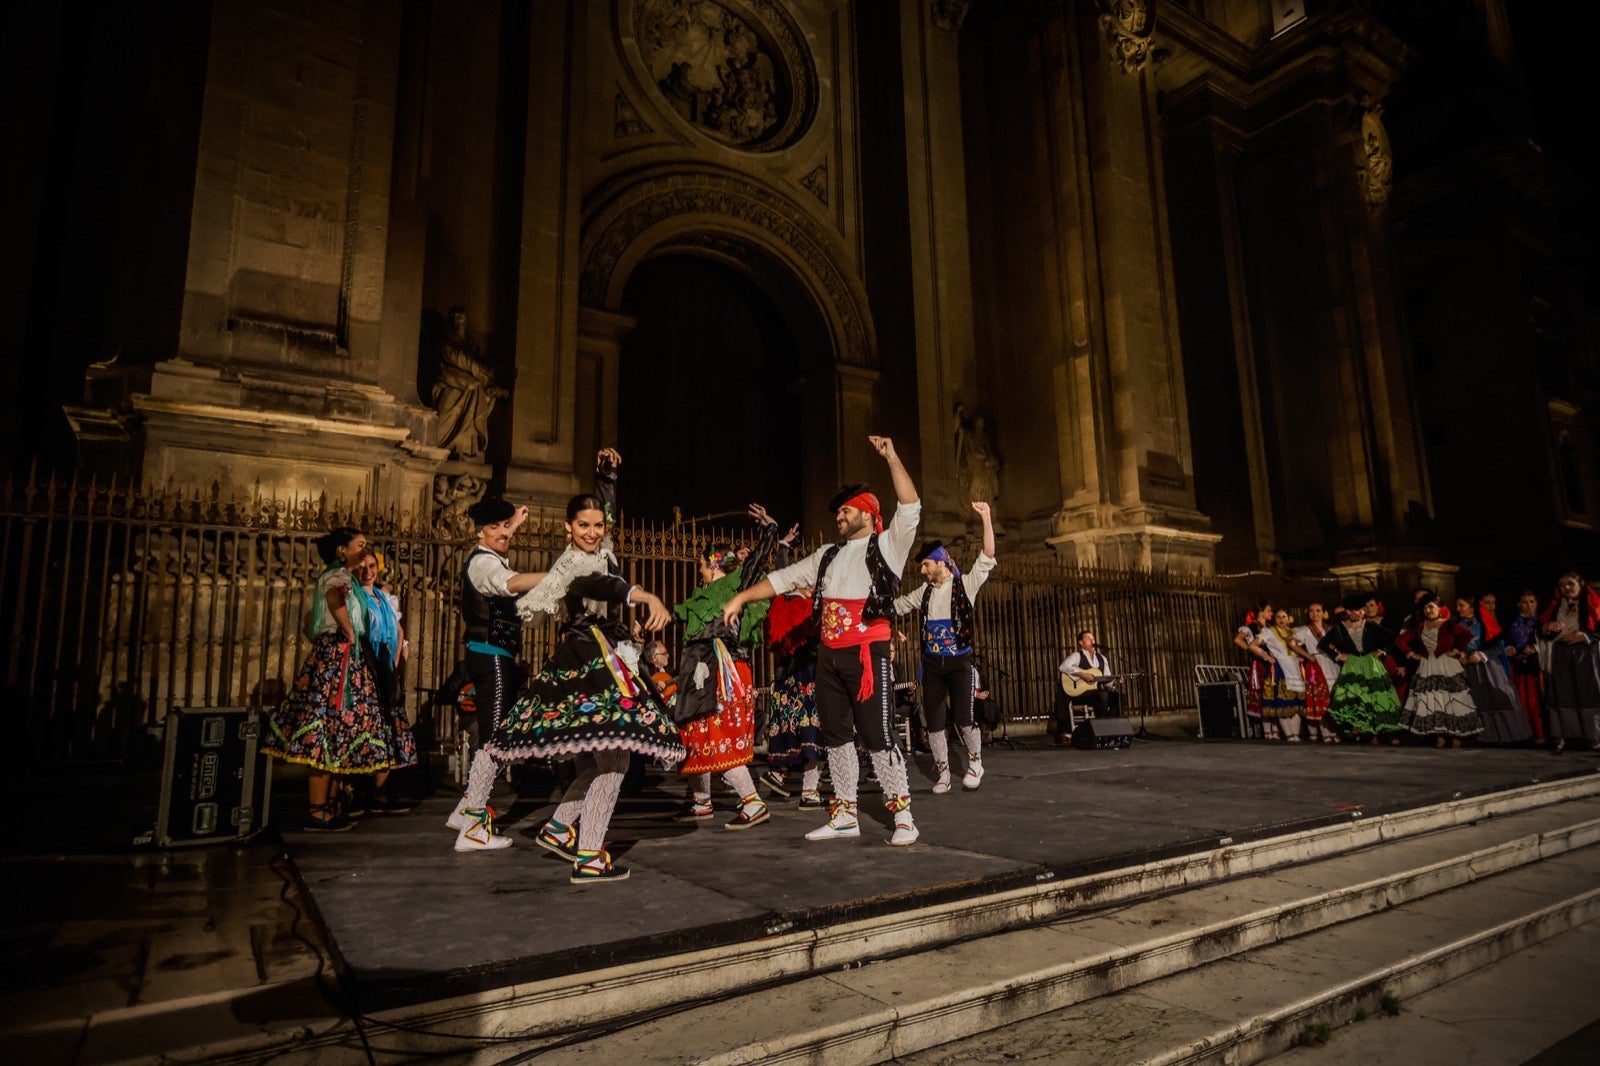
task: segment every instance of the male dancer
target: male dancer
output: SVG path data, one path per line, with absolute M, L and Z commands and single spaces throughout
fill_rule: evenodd
M 923 653 L 920 681 L 925 722 L 937 777 L 932 789 L 935 794 L 948 793 L 952 788 L 945 709 L 949 706 L 967 751 L 967 766 L 961 783 L 966 790 L 977 790 L 984 774 L 981 758 L 981 737 L 973 716 L 977 676 L 973 661 L 973 600 L 996 564 L 994 531 L 988 502 L 971 503 L 983 522 L 983 546 L 971 570 L 964 574 L 940 541 L 927 542 L 916 557 L 926 584 L 895 598 L 895 611 L 902 616 L 920 608 L 923 622 Z
M 860 836 L 857 814 L 858 759 L 853 741 L 858 735 L 869 755 L 896 825 L 889 844 L 910 845 L 920 836 L 910 812 L 906 765 L 895 739 L 890 661 L 891 619 L 900 578 L 920 520 L 920 502 L 915 487 L 888 437 L 869 436 L 869 442 L 888 464 L 898 504 L 886 531 L 878 499 L 863 485 L 848 486 L 830 502 L 843 543 L 823 548 L 797 563 L 778 570 L 732 598 L 723 609 L 724 621 L 733 626 L 744 606 L 803 586 L 813 586 L 822 644 L 818 658 L 815 699 L 824 734 L 835 795 L 827 824 L 807 834 L 809 840 L 826 840 Z
M 471 506 L 466 513 L 477 528 L 477 545 L 464 562 L 460 590 L 460 607 L 466 626 L 465 669 L 475 688 L 477 705 L 471 737 L 474 749 L 494 731 L 516 698 L 517 679 L 515 662 L 521 649 L 523 624 L 516 608 L 516 598 L 538 585 L 544 573 L 516 573 L 506 557 L 513 534 L 526 520 L 530 510 L 491 496 Z M 511 838 L 493 833 L 493 810 L 486 804 L 471 807 L 464 796 L 446 822 L 448 827 L 458 830 L 457 851 L 494 850 L 512 845 Z M 477 749 L 474 760 L 492 760 L 488 754 Z

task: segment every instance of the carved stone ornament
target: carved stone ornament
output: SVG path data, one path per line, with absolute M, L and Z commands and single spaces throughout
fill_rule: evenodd
M 814 116 L 818 81 L 811 52 L 799 27 L 776 0 L 633 0 L 633 32 L 649 79 L 674 112 L 697 131 L 730 146 L 750 151 L 771 151 L 791 145 L 805 131 Z
M 456 475 L 438 474 L 434 480 L 433 500 L 435 505 L 434 520 L 435 528 L 447 533 L 454 534 L 470 528 L 471 523 L 466 514 L 468 508 L 483 498 L 488 484 L 474 474 L 464 473 Z
M 823 160 L 802 178 L 802 185 L 809 191 L 825 206 L 829 203 L 829 177 L 827 160 Z
M 995 453 L 986 420 L 982 415 L 968 412 L 964 405 L 957 403 L 954 410 L 954 449 L 958 478 L 965 500 L 992 502 L 997 499 L 1000 491 L 999 477 L 1002 464 Z
M 643 119 L 638 110 L 619 87 L 615 95 L 614 136 L 619 139 L 653 132 L 652 127 Z
M 1124 73 L 1137 74 L 1150 59 L 1154 21 L 1154 0 L 1097 0 L 1100 13 L 1098 21 L 1103 28 L 1114 55 Z
M 971 6 L 971 0 L 931 0 L 930 18 L 937 29 L 948 31 L 958 31 Z
M 1369 205 L 1382 206 L 1388 202 L 1392 185 L 1393 163 L 1389 140 L 1382 119 L 1381 105 L 1373 104 L 1361 109 L 1359 120 L 1359 146 L 1358 173 L 1364 198 Z

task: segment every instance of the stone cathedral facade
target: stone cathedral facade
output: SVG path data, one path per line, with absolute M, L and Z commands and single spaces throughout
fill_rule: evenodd
M 1009 553 L 1048 551 L 1085 564 L 1194 572 L 1283 568 L 1388 584 L 1449 576 L 1462 561 L 1440 513 L 1403 267 L 1436 253 L 1440 241 L 1401 235 L 1397 213 L 1438 218 L 1438 178 L 1398 184 L 1386 108 L 1413 51 L 1367 4 L 1202 0 L 546 0 L 448 4 L 423 0 L 265 0 L 153 7 L 144 71 L 161 73 L 159 168 L 117 180 L 149 195 L 117 216 L 143 254 L 107 268 L 115 284 L 143 286 L 115 309 L 120 332 L 87 345 L 85 384 L 66 406 L 82 461 L 152 482 L 340 495 L 415 511 L 462 506 L 488 489 L 550 508 L 581 487 L 596 447 L 619 442 L 642 504 L 663 520 L 737 511 L 752 496 L 825 530 L 824 503 L 841 482 L 882 476 L 866 435 L 893 434 L 922 486 L 931 534 L 961 536 L 974 498 L 992 498 Z M 1590 538 L 1597 520 L 1591 406 L 1583 383 L 1532 400 L 1564 528 Z M 1562 326 L 1574 366 L 1594 364 L 1581 300 Z M 1527 308 L 1521 294 L 1492 314 L 1515 321 Z

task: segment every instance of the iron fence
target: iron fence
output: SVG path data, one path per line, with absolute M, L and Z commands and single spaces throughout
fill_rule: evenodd
M 361 527 L 385 558 L 384 586 L 398 597 L 411 652 L 406 668 L 408 711 L 431 722 L 440 742 L 456 733 L 452 708 L 431 708 L 431 694 L 456 666 L 463 640 L 456 596 L 470 531 L 435 525 L 431 517 L 372 510 L 323 498 L 228 497 L 221 491 L 148 491 L 122 483 L 66 482 L 33 476 L 0 485 L 0 675 L 8 734 L 32 763 L 123 758 L 175 706 L 275 705 L 310 645 L 303 635 L 313 587 L 322 567 L 313 545 L 318 534 L 339 524 Z M 1080 629 L 1094 629 L 1116 669 L 1142 674 L 1126 697 L 1133 711 L 1192 707 L 1194 663 L 1233 661 L 1232 634 L 1259 582 L 1072 568 L 1003 560 L 976 603 L 979 640 L 991 690 L 1009 718 L 1043 717 L 1053 707 L 1058 665 Z M 673 604 L 689 596 L 697 582 L 696 554 L 709 541 L 750 539 L 749 528 L 695 524 L 668 527 L 624 519 L 617 536 L 627 576 Z M 546 569 L 566 543 L 558 518 L 534 518 L 523 526 L 512 545 L 512 564 L 519 570 Z M 901 622 L 897 659 L 902 678 L 916 676 L 917 629 L 915 617 Z M 527 659 L 538 663 L 549 650 L 554 624 L 543 620 L 526 628 Z M 1280 583 L 1275 593 L 1294 602 L 1334 592 L 1331 583 Z M 767 684 L 772 664 L 760 653 L 753 664 L 758 685 Z M 675 626 L 664 636 L 675 657 L 684 635 Z

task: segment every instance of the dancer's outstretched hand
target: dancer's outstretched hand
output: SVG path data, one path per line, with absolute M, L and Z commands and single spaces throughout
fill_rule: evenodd
M 729 600 L 722 610 L 722 619 L 725 626 L 733 627 L 737 625 L 743 604 L 737 595 Z
M 888 437 L 869 435 L 868 440 L 877 453 L 886 460 L 893 459 L 896 455 L 892 439 Z
M 671 615 L 661 600 L 653 594 L 639 590 L 634 601 L 636 606 L 646 609 L 646 615 L 643 625 L 645 630 L 651 633 L 659 633 L 671 620 Z
M 980 501 L 971 501 L 971 507 L 981 518 L 986 520 L 990 518 L 990 506 L 988 502 Z
M 608 464 L 614 467 L 620 467 L 623 459 L 615 448 L 607 447 L 599 450 L 596 461 L 597 467 L 602 467 Z
M 798 522 L 792 525 L 787 533 L 778 542 L 787 546 L 791 545 L 798 534 L 800 529 Z
M 752 503 L 748 505 L 747 512 L 752 519 L 761 526 L 771 525 L 776 525 L 776 521 L 769 514 L 763 506 L 757 503 Z

